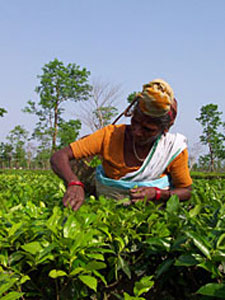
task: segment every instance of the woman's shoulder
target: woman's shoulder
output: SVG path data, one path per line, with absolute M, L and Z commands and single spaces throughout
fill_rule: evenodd
M 128 125 L 124 124 L 120 124 L 114 125 L 111 124 L 106 126 L 103 128 L 106 130 L 112 131 L 125 129 L 124 128 Z
M 119 135 L 124 133 L 127 125 L 125 124 L 113 125 L 111 124 L 106 126 L 102 129 L 105 131 L 105 135 L 111 136 L 112 135 Z

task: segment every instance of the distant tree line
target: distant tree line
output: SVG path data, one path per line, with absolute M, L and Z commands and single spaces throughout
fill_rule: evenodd
M 21 111 L 34 115 L 38 119 L 34 131 L 30 134 L 22 125 L 16 125 L 14 129 L 10 131 L 6 138 L 7 142 L 0 142 L 0 168 L 8 168 L 49 169 L 49 158 L 53 152 L 60 148 L 64 147 L 78 138 L 82 125 L 85 124 L 92 132 L 105 126 L 111 123 L 113 118 L 118 114 L 117 101 L 121 95 L 121 86 L 95 80 L 90 85 L 89 81 L 90 71 L 75 64 L 70 63 L 67 65 L 57 59 L 55 59 L 44 65 L 42 69 L 42 74 L 37 76 L 39 80 L 39 85 L 34 89 L 38 96 L 38 102 L 28 100 L 26 107 Z M 200 137 L 200 141 L 191 152 L 190 157 L 190 169 L 212 171 L 225 169 L 225 148 L 224 143 L 225 137 L 224 133 L 225 125 L 221 118 L 222 114 L 218 109 L 217 104 L 209 104 L 202 107 L 200 111 L 200 116 L 195 119 L 201 124 L 203 131 Z M 75 119 L 65 120 L 64 115 L 65 108 L 63 104 L 67 102 L 79 102 L 79 110 L 75 115 Z M 208 149 L 208 153 L 200 155 L 200 145 L 205 145 Z M 131 103 L 137 93 L 134 92 L 127 96 L 127 102 Z M 0 108 L 0 117 L 4 117 L 7 112 L 4 108 Z

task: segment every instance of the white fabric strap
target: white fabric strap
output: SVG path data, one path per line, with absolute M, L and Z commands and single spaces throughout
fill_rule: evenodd
M 140 168 L 136 171 L 128 174 L 118 180 L 111 179 L 105 176 L 102 166 L 97 167 L 96 172 L 96 186 L 98 195 L 102 194 L 108 197 L 111 197 L 117 199 L 122 199 L 129 196 L 129 190 L 135 186 L 133 185 L 142 186 L 153 186 L 158 187 L 162 189 L 168 189 L 170 184 L 167 175 L 161 178 L 160 175 L 164 172 L 166 168 L 187 146 L 187 141 L 186 137 L 180 134 L 173 134 L 167 133 L 166 136 L 162 135 L 155 143 L 153 147 Z
M 163 172 L 164 172 L 166 168 L 173 160 L 175 158 L 187 147 L 187 138 L 181 134 L 177 133 L 176 134 L 166 133 L 166 135 L 162 135 L 155 143 L 142 165 L 138 170 L 127 174 L 121 178 L 121 180 L 136 181 L 148 181 L 158 179 Z

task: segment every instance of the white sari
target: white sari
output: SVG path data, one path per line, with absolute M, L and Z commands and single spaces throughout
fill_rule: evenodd
M 168 165 L 187 147 L 187 141 L 186 137 L 181 134 L 177 133 L 176 134 L 166 133 L 166 135 L 161 135 L 155 142 L 149 153 L 145 159 L 141 167 L 136 171 L 127 174 L 118 180 L 116 180 L 106 177 L 102 166 L 97 167 L 96 172 L 96 188 L 98 194 L 102 194 L 108 197 L 120 199 L 127 197 L 131 188 L 144 186 L 149 187 L 157 187 L 163 189 L 168 189 L 172 185 L 168 176 L 160 177 L 163 173 Z

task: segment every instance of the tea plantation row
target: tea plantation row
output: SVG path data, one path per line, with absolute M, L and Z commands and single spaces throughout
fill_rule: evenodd
M 165 204 L 144 203 L 140 202 L 131 206 L 124 206 L 122 202 L 118 202 L 101 197 L 97 200 L 92 196 L 87 198 L 85 203 L 77 213 L 63 207 L 61 201 L 64 191 L 63 183 L 51 173 L 40 173 L 13 172 L 15 173 L 0 173 L 0 300 L 28 299 L 32 300 L 43 299 L 69 300 L 74 299 L 122 299 L 129 300 L 152 299 L 171 300 L 225 299 L 225 179 L 208 180 L 204 179 L 195 179 L 192 199 L 181 204 L 175 195 Z

